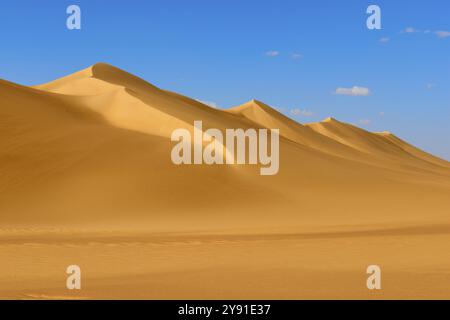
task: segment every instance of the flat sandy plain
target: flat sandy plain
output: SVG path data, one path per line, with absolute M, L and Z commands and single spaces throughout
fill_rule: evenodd
M 450 299 L 450 163 L 419 150 L 389 132 L 372 133 L 334 119 L 303 125 L 284 116 L 257 99 L 228 110 L 215 109 L 187 97 L 160 89 L 126 72 L 106 64 L 97 64 L 89 68 L 47 84 L 29 88 L 0 79 L 0 298 L 15 299 L 117 299 L 317 299 Z M 184 127 L 192 132 L 194 120 L 202 120 L 205 128 L 280 128 L 280 172 L 274 176 L 260 176 L 258 166 L 175 166 L 170 159 L 172 130 Z M 66 290 L 66 267 L 73 264 L 80 265 L 82 272 L 82 290 Z M 382 269 L 382 290 L 372 291 L 366 288 L 366 267 L 375 264 Z

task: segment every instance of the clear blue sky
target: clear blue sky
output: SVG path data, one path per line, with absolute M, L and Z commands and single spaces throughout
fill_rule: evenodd
M 276 107 L 300 122 L 313 122 L 329 116 L 376 131 L 388 130 L 428 151 L 450 160 L 450 36 L 445 31 L 450 32 L 450 1 L 446 0 L 327 0 L 133 0 L 33 1 L 16 0 L 0 2 L 0 78 L 28 85 L 46 82 L 102 61 L 110 63 L 137 75 L 156 85 L 226 108 L 256 98 Z M 66 7 L 71 4 L 80 5 L 82 12 L 82 29 L 70 31 L 66 27 Z M 368 30 L 366 26 L 368 4 L 378 4 L 382 11 L 382 30 Z M 351 88 L 355 86 L 369 88 L 369 96 L 351 96 L 334 94 L 337 88 Z

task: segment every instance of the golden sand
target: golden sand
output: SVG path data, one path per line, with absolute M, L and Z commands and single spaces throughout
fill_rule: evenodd
M 179 299 L 204 299 L 227 298 L 241 299 L 356 298 L 450 298 L 450 163 L 426 153 L 389 133 L 372 133 L 331 118 L 319 123 L 303 125 L 288 118 L 262 102 L 255 100 L 228 110 L 215 109 L 187 97 L 160 89 L 130 74 L 106 64 L 97 64 L 87 69 L 47 84 L 29 88 L 0 79 L 0 298 L 28 299 L 122 298 Z M 191 130 L 195 120 L 202 120 L 204 128 L 280 128 L 280 170 L 276 176 L 260 176 L 258 167 L 247 165 L 219 166 L 176 166 L 171 161 L 171 132 L 179 127 Z M 366 267 L 374 263 L 382 268 L 382 290 L 371 291 L 366 288 Z M 82 268 L 82 290 L 66 290 L 66 267 L 73 263 Z

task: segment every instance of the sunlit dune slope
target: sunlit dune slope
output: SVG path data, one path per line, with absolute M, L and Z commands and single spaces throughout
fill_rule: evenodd
M 185 128 L 192 129 L 194 120 L 203 120 L 205 127 L 210 127 L 222 129 L 236 127 L 248 128 L 252 125 L 247 121 L 242 121 L 221 111 L 207 106 L 199 102 L 177 94 L 160 89 L 122 70 L 107 64 L 99 63 L 74 74 L 40 86 L 36 86 L 37 89 L 73 96 L 82 97 L 86 107 L 100 114 L 112 125 L 145 133 L 165 137 L 170 137 L 172 131 L 178 128 Z

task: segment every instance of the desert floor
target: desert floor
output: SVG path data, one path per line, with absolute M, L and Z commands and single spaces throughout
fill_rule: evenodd
M 448 299 L 450 295 L 450 260 L 448 256 L 450 239 L 450 226 L 410 227 L 359 231 L 353 230 L 295 234 L 206 234 L 200 235 L 178 234 L 157 234 L 139 235 L 133 234 L 91 233 L 87 234 L 57 230 L 41 232 L 30 230 L 5 230 L 1 233 L 0 256 L 0 298 L 13 299 L 193 299 Z M 66 290 L 66 267 L 72 264 L 80 265 L 82 273 L 82 290 Z M 373 264 L 380 265 L 382 272 L 382 290 L 368 290 L 366 286 L 366 267 Z

